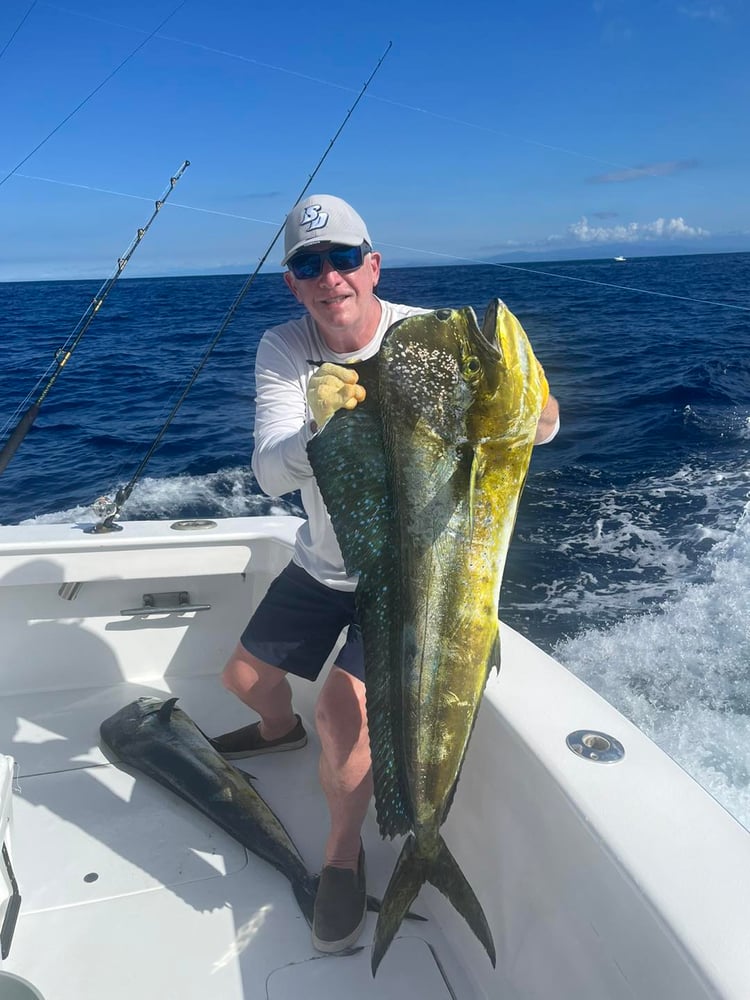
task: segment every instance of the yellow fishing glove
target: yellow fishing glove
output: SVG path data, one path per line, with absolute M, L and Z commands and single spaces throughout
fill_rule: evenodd
M 365 399 L 366 393 L 364 387 L 358 384 L 358 373 L 353 369 L 344 367 L 331 363 L 324 363 L 313 374 L 308 385 L 307 400 L 313 419 L 319 431 L 327 423 L 336 411 L 342 408 L 352 410 Z

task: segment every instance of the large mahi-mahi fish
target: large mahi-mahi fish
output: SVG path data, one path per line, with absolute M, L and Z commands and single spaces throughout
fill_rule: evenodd
M 497 608 L 502 575 L 538 422 L 549 389 L 521 325 L 498 299 L 489 304 L 481 330 L 472 308 L 445 309 L 404 319 L 390 328 L 376 357 L 355 366 L 368 396 L 351 412 L 339 411 L 307 446 L 311 463 L 334 527 L 348 572 L 359 575 L 356 600 L 364 644 L 368 718 L 378 821 L 383 836 L 408 834 L 382 902 L 371 963 L 374 973 L 423 882 L 433 883 L 462 914 L 495 963 L 494 943 L 482 908 L 439 832 L 449 811 L 489 671 L 500 664 Z

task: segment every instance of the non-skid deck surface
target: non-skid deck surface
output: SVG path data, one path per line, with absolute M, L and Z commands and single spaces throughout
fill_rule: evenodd
M 180 705 L 210 734 L 247 723 L 247 711 L 222 689 L 217 676 L 137 685 L 13 696 L 0 700 L 0 732 L 7 734 L 1 749 L 17 758 L 19 771 L 14 802 L 14 859 L 23 903 L 11 953 L 4 967 L 33 981 L 49 1000 L 255 1000 L 385 998 L 390 1000 L 476 996 L 433 918 L 427 923 L 405 922 L 373 981 L 369 967 L 376 915 L 369 913 L 359 953 L 345 957 L 320 956 L 311 946 L 310 932 L 284 877 L 249 853 L 196 810 L 146 778 L 109 765 L 98 748 L 98 726 L 104 718 L 141 694 L 180 695 Z M 313 735 L 303 750 L 240 762 L 254 775 L 256 787 L 284 822 L 311 871 L 319 868 L 328 817 L 317 779 L 318 746 Z M 369 891 L 381 896 L 396 859 L 393 845 L 381 841 L 373 821 L 365 829 Z

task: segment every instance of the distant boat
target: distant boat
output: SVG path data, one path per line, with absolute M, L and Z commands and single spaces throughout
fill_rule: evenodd
M 628 259 L 627 258 L 623 256 L 616 256 L 612 259 L 617 262 L 624 262 Z

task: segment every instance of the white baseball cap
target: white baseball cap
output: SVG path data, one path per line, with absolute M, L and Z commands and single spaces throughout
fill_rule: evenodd
M 291 257 L 301 249 L 323 243 L 339 244 L 345 246 L 359 246 L 364 243 L 373 245 L 365 224 L 358 213 L 345 201 L 335 196 L 322 194 L 309 196 L 295 205 L 287 217 L 284 230 L 285 250 L 281 265 L 286 265 Z

